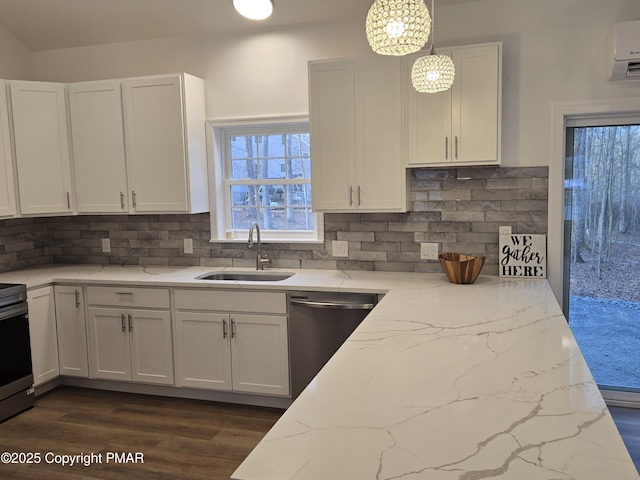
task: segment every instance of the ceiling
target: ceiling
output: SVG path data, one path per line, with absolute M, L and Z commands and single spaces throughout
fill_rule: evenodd
M 245 19 L 236 13 L 232 5 L 232 0 L 0 0 L 0 24 L 34 52 L 48 50 L 169 37 L 273 27 L 351 17 L 364 18 L 373 0 L 274 0 L 275 7 L 273 16 L 261 23 Z M 460 3 L 478 0 L 438 0 L 437 5 Z

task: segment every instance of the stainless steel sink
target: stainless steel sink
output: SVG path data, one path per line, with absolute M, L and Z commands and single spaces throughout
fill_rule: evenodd
M 295 274 L 282 272 L 278 273 L 274 272 L 252 271 L 246 272 L 228 272 L 222 271 L 220 272 L 210 272 L 197 277 L 197 279 L 206 280 L 233 281 L 248 281 L 271 282 L 281 281 L 289 278 Z

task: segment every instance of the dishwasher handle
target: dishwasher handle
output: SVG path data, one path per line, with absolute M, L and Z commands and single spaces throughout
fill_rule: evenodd
M 342 302 L 318 301 L 292 298 L 290 301 L 291 304 L 310 308 L 329 309 L 358 310 L 372 310 L 376 306 L 372 303 L 348 303 Z

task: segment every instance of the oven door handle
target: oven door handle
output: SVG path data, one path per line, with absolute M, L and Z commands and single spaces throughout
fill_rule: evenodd
M 0 321 L 15 317 L 24 314 L 28 313 L 28 307 L 26 303 L 19 303 L 21 304 L 11 305 L 6 307 L 0 308 Z

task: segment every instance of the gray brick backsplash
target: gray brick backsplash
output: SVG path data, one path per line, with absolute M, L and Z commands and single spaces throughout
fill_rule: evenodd
M 544 167 L 509 168 L 489 167 L 466 167 L 457 169 L 435 168 L 412 169 L 410 181 L 410 207 L 407 213 L 329 213 L 324 215 L 325 239 L 323 243 L 263 244 L 263 252 L 270 257 L 274 268 L 335 269 L 442 273 L 439 262 L 419 260 L 420 242 L 438 242 L 440 250 L 483 255 L 487 257 L 483 273 L 496 274 L 498 270 L 498 226 L 509 225 L 517 233 L 547 233 L 548 168 Z M 193 215 L 93 215 L 41 218 L 0 219 L 0 272 L 54 263 L 135 265 L 152 266 L 186 266 L 255 268 L 255 250 L 248 250 L 245 243 L 210 243 L 209 213 Z M 348 241 L 349 258 L 333 258 L 331 240 Z M 182 254 L 184 237 L 193 239 L 194 254 Z M 101 253 L 101 238 L 111 238 L 111 253 Z

